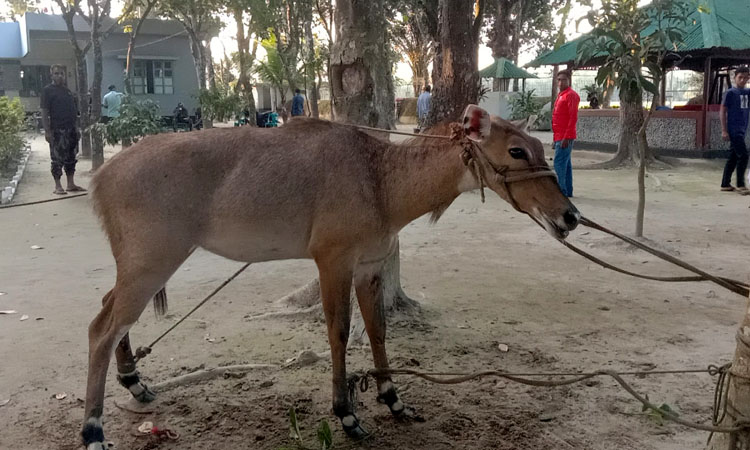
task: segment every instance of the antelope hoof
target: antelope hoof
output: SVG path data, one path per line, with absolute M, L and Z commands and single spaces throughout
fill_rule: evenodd
M 360 424 L 357 418 L 352 414 L 342 417 L 341 420 L 342 426 L 344 431 L 349 438 L 356 440 L 361 440 L 369 436 L 369 432 L 366 431 Z
M 395 389 L 391 383 L 384 386 L 385 390 L 377 396 L 377 401 L 388 406 L 394 418 L 404 421 L 424 422 L 426 420 L 417 414 L 415 409 L 404 404 L 399 398 Z
M 141 403 L 150 403 L 156 399 L 156 394 L 148 388 L 148 386 L 140 380 L 138 372 L 135 371 L 127 374 L 118 374 L 117 377 L 119 383 L 124 387 L 129 390 L 135 400 Z
M 104 441 L 104 437 L 103 430 L 101 426 L 101 419 L 92 417 L 87 420 L 81 432 L 83 443 L 86 447 L 86 450 L 107 450 L 108 446 Z

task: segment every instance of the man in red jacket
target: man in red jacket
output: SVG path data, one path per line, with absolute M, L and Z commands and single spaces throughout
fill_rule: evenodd
M 559 93 L 554 105 L 552 116 L 552 124 L 554 147 L 554 167 L 562 193 L 568 197 L 573 197 L 573 189 L 571 155 L 574 141 L 576 137 L 576 127 L 578 115 L 579 96 L 571 87 L 571 74 L 569 70 L 559 71 L 556 81 L 559 89 Z

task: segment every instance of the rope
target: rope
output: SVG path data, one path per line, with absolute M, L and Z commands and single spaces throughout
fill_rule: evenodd
M 633 239 L 608 229 L 587 218 L 582 217 L 580 223 L 585 226 L 598 230 L 616 237 L 638 248 L 669 262 L 699 275 L 698 277 L 666 277 L 662 278 L 636 274 L 623 269 L 619 269 L 573 246 L 573 245 L 561 240 L 564 245 L 580 255 L 585 257 L 607 268 L 623 273 L 641 278 L 650 279 L 654 279 L 660 281 L 710 281 L 744 297 L 750 296 L 750 290 L 747 283 L 727 278 L 715 276 L 679 259 L 641 243 Z
M 184 321 L 222 289 L 244 271 L 252 263 L 246 263 L 237 271 L 220 285 L 190 311 L 152 342 L 152 343 L 145 347 L 141 346 L 136 349 L 135 354 L 134 362 L 137 362 L 152 352 L 152 347 Z
M 88 191 L 83 193 L 77 194 L 42 200 L 37 201 L 29 202 L 0 206 L 0 209 L 12 208 L 17 207 L 33 205 L 51 202 L 70 199 L 84 196 L 88 195 Z
M 715 420 L 718 416 L 716 403 L 712 420 L 712 425 L 706 425 L 689 421 L 682 419 L 674 412 L 662 409 L 650 402 L 622 378 L 626 375 L 635 375 L 639 376 L 673 374 L 700 373 L 707 373 L 711 375 L 720 375 L 720 382 L 724 382 L 724 378 L 730 364 L 721 367 L 712 365 L 705 369 L 667 370 L 661 371 L 619 372 L 606 370 L 584 373 L 512 373 L 500 371 L 485 371 L 473 373 L 429 373 L 408 369 L 375 369 L 367 371 L 359 377 L 360 390 L 364 392 L 369 388 L 368 377 L 376 379 L 392 375 L 409 375 L 418 377 L 430 382 L 440 384 L 457 384 L 488 376 L 493 376 L 506 379 L 521 384 L 539 387 L 556 387 L 569 385 L 600 376 L 608 376 L 614 379 L 621 387 L 646 408 L 658 414 L 663 418 L 689 428 L 716 433 L 736 433 L 750 428 L 750 422 L 736 422 L 735 426 L 729 427 L 718 426 Z M 528 377 L 566 376 L 570 378 L 563 380 L 536 380 Z

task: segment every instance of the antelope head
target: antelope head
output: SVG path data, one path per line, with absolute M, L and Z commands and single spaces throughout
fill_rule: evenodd
M 468 139 L 463 156 L 466 162 L 483 183 L 518 210 L 527 214 L 557 239 L 564 239 L 578 224 L 581 216 L 577 209 L 561 191 L 554 174 L 546 162 L 541 141 L 530 136 L 510 122 L 495 117 L 491 118 L 486 111 L 474 105 L 469 105 L 465 111 L 463 119 L 464 136 Z

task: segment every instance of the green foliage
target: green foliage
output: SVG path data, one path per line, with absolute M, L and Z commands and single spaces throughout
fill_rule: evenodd
M 255 65 L 254 70 L 263 81 L 270 83 L 280 90 L 284 90 L 284 67 L 278 52 L 276 42 L 276 36 L 272 34 L 269 38 L 263 40 L 261 44 L 266 52 L 266 57 Z
M 316 431 L 317 446 L 313 447 L 307 447 L 302 436 L 297 416 L 294 407 L 290 407 L 288 412 L 290 424 L 290 437 L 293 441 L 293 446 L 289 447 L 283 446 L 278 450 L 297 450 L 301 449 L 306 450 L 328 450 L 333 449 L 334 445 L 333 438 L 333 433 L 326 419 L 322 419 Z
M 532 115 L 539 115 L 543 105 L 534 96 L 535 89 L 531 89 L 531 90 L 518 93 L 518 95 L 511 100 L 511 108 L 512 112 L 510 118 L 512 120 L 517 120 L 526 118 Z
M 199 101 L 201 105 L 201 112 L 203 117 L 222 122 L 232 119 L 242 110 L 242 99 L 237 93 L 224 86 L 217 86 L 216 88 L 208 89 L 202 89 L 198 96 Z
M 639 0 L 602 0 L 600 9 L 591 11 L 586 18 L 594 29 L 581 42 L 578 46 L 576 65 L 583 66 L 590 64 L 594 60 L 603 59 L 596 77 L 596 83 L 603 86 L 613 79 L 623 101 L 632 103 L 634 99 L 641 98 L 645 91 L 655 95 L 659 94 L 657 85 L 663 74 L 662 62 L 668 51 L 675 49 L 684 38 L 684 29 L 691 10 L 695 5 L 686 0 L 656 0 L 646 7 L 638 8 Z M 644 75 L 643 68 L 648 69 L 650 77 Z
M 0 97 L 0 172 L 9 169 L 14 162 L 21 156 L 21 152 L 25 144 L 22 134 L 25 115 L 24 110 L 18 98 L 11 99 L 7 97 Z
M 104 142 L 110 145 L 116 144 L 122 141 L 127 141 L 136 142 L 144 136 L 160 133 L 162 120 L 159 105 L 155 102 L 149 99 L 141 100 L 136 100 L 132 97 L 128 96 L 123 96 L 120 111 L 120 116 L 111 120 L 105 124 L 100 123 L 93 126 L 95 132 L 100 133 Z
M 666 416 L 679 417 L 679 413 L 672 407 L 666 403 L 662 403 L 657 410 L 652 409 L 644 405 L 642 408 L 642 412 L 646 412 L 648 418 L 660 426 L 664 426 L 664 417 Z

